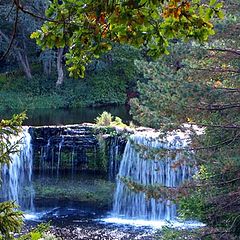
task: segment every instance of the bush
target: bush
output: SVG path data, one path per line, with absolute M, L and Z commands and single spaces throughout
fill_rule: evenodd
M 100 126 L 113 127 L 117 126 L 122 127 L 126 127 L 127 125 L 123 123 L 121 118 L 117 117 L 114 117 L 111 115 L 112 114 L 105 111 L 100 115 L 99 114 L 99 118 L 98 116 L 95 121 L 96 123 L 96 125 Z
M 113 118 L 111 114 L 112 113 L 109 113 L 105 111 L 100 115 L 100 116 L 95 119 L 97 120 L 95 120 L 97 125 L 100 126 L 110 126 L 112 122 Z

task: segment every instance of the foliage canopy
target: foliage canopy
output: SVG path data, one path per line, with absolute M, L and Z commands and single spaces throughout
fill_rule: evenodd
M 209 0 L 207 5 L 205 1 L 197 0 L 188 1 L 172 0 L 165 1 L 145 0 L 139 0 L 135 1 L 129 0 L 102 0 L 98 1 L 88 0 L 81 1 L 75 0 L 62 0 L 64 1 L 53 0 L 46 11 L 46 15 L 48 19 L 39 30 L 32 33 L 31 37 L 36 39 L 37 43 L 44 48 L 66 48 L 66 61 L 71 76 L 84 76 L 85 69 L 85 65 L 93 59 L 98 57 L 103 53 L 112 49 L 112 42 L 117 42 L 132 45 L 138 47 L 143 45 L 149 56 L 158 57 L 164 53 L 168 53 L 167 47 L 171 39 L 180 39 L 188 40 L 192 38 L 196 39 L 202 42 L 208 39 L 209 35 L 214 34 L 212 19 L 215 17 L 222 17 L 222 3 L 215 0 Z

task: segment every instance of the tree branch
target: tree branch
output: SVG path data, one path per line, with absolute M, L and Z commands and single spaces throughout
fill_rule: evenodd
M 213 51 L 228 52 L 233 54 L 240 55 L 240 50 L 228 49 L 214 48 L 210 48 L 206 50 Z
M 224 185 L 232 183 L 238 181 L 240 181 L 240 177 L 233 179 L 228 181 L 217 183 L 217 185 Z
M 14 2 L 14 3 L 18 9 L 24 13 L 29 15 L 35 18 L 45 21 L 59 23 L 63 21 L 55 21 L 55 20 L 40 16 L 26 9 L 21 5 L 19 0 L 13 0 Z
M 231 92 L 240 92 L 240 88 L 221 88 L 218 87 L 213 89 L 214 90 L 221 90 Z
M 203 127 L 217 128 L 228 129 L 240 129 L 240 125 L 235 124 L 229 125 L 218 125 L 204 124 L 199 123 L 195 125 L 197 125 Z
M 14 40 L 16 36 L 16 34 L 18 22 L 19 9 L 16 6 L 16 15 L 14 24 L 11 38 L 10 42 L 7 49 L 4 54 L 0 57 L 0 62 L 4 60 L 5 58 L 9 53 L 12 47 Z M 2 35 L 0 31 L 0 33 L 3 37 L 3 33 Z
M 217 105 L 219 104 L 209 105 L 205 107 L 196 107 L 197 109 L 211 111 L 219 111 L 229 109 L 236 108 L 240 108 L 240 103 L 233 103 L 233 104 Z
M 210 69 L 206 68 L 193 68 L 189 67 L 189 69 L 198 71 L 202 71 L 215 72 L 226 73 L 224 72 L 229 73 L 235 73 L 240 74 L 240 69 L 236 70 L 232 69 L 228 69 L 216 68 L 208 68 Z

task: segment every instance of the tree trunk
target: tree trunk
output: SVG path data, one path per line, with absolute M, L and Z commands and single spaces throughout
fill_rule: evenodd
M 23 69 L 23 70 L 25 74 L 28 79 L 32 79 L 32 76 L 30 67 L 27 55 L 26 54 L 26 49 L 22 51 L 16 46 L 16 43 L 15 45 L 14 43 L 13 48 L 17 55 L 17 58 L 20 64 L 22 65 Z M 0 35 L 4 38 L 6 42 L 8 42 L 11 40 L 6 36 L 8 35 L 5 35 L 0 29 Z
M 52 63 L 51 60 L 47 60 L 49 59 L 43 61 L 43 68 L 44 76 L 45 74 L 48 78 L 51 74 L 52 67 Z
M 57 68 L 58 78 L 56 84 L 57 87 L 61 85 L 62 85 L 63 81 L 64 74 L 63 73 L 63 66 L 62 62 L 63 52 L 64 49 L 63 48 L 59 48 L 57 54 Z
M 18 50 L 17 49 L 17 53 L 18 59 L 23 68 L 23 70 L 25 74 L 28 79 L 32 79 L 32 76 L 30 67 L 28 59 L 26 54 L 22 53 Z

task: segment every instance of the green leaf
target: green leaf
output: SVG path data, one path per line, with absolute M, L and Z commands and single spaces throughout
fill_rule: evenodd
M 209 6 L 213 6 L 216 2 L 216 0 L 210 0 L 209 5 Z
M 221 11 L 217 11 L 216 14 L 220 19 L 224 19 L 224 13 Z
M 217 10 L 221 9 L 223 7 L 223 3 L 217 3 L 214 8 Z
M 30 36 L 31 39 L 35 39 L 40 37 L 40 35 L 41 35 L 39 31 L 34 31 L 36 32 L 33 32 Z
M 31 240 L 39 240 L 41 237 L 41 233 L 37 232 L 32 232 L 31 235 Z

